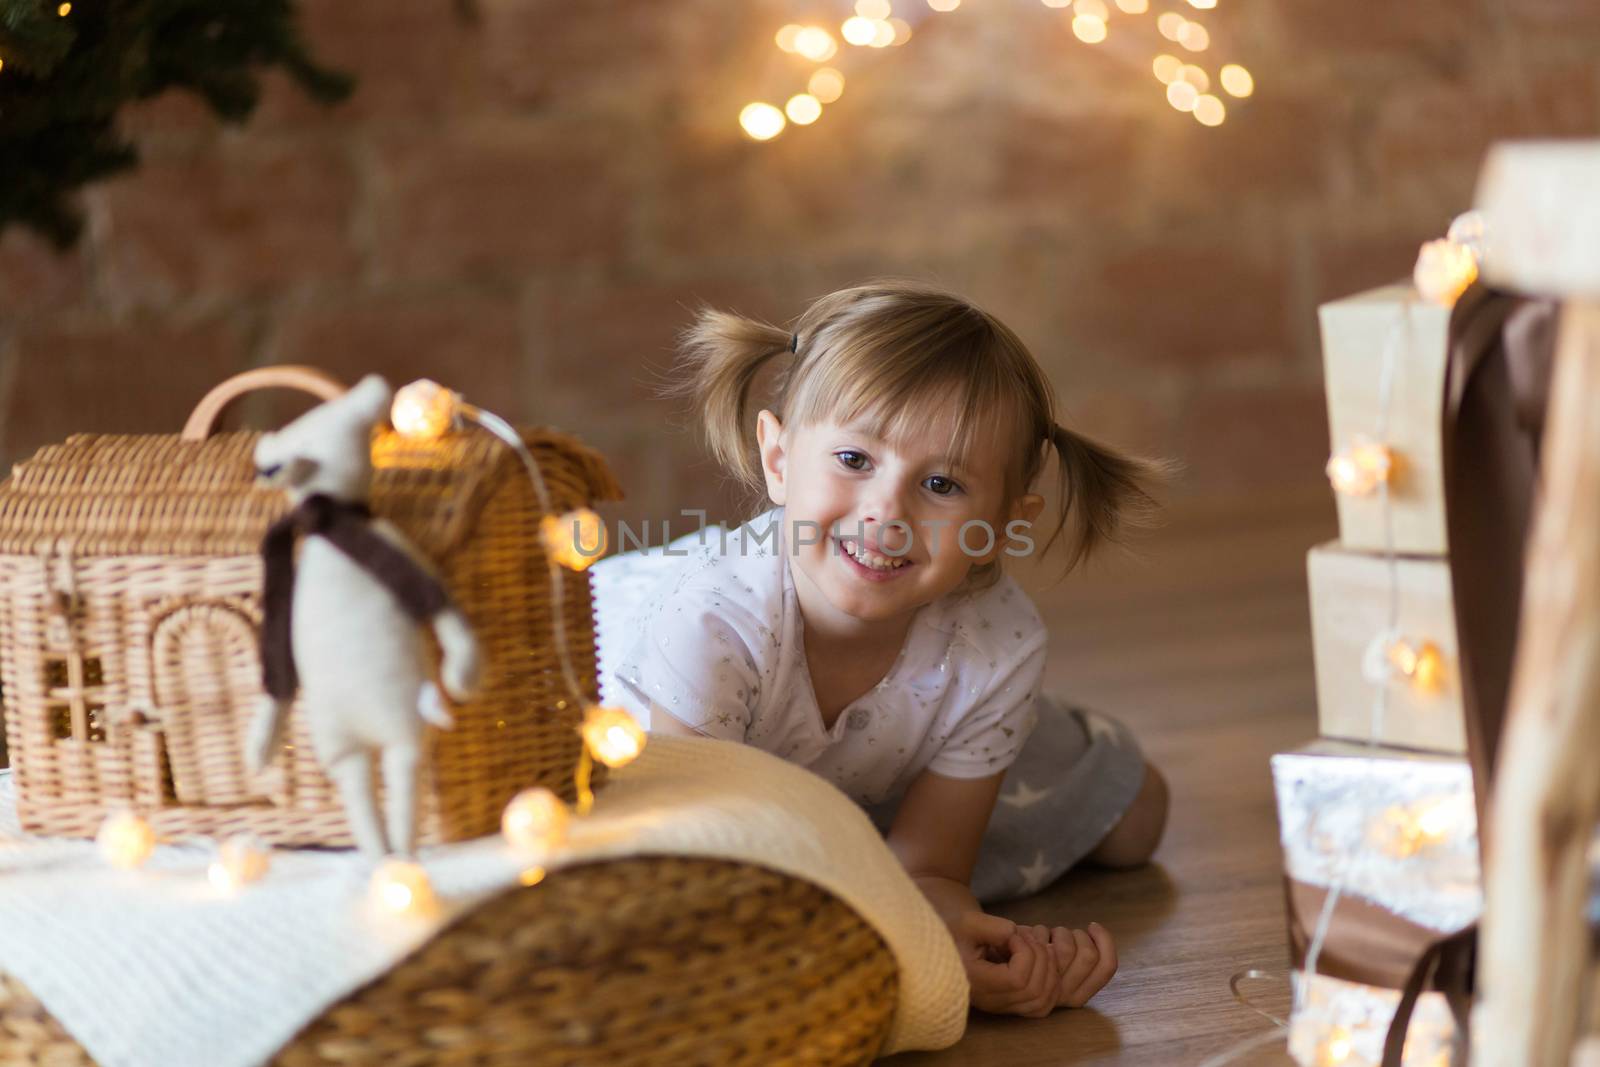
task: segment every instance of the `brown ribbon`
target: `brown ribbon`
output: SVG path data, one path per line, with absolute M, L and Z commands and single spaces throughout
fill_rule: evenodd
M 1342 894 L 1335 906 L 1317 963 L 1317 973 L 1352 982 L 1402 991 L 1387 1034 L 1382 1067 L 1401 1067 L 1401 1053 L 1415 1003 L 1426 988 L 1443 992 L 1464 1038 L 1467 1034 L 1477 928 L 1474 924 L 1446 936 L 1403 918 L 1372 902 Z M 1302 970 L 1329 890 L 1286 877 L 1285 886 L 1292 966 Z
M 1487 809 L 1507 700 L 1518 625 L 1526 539 L 1535 488 L 1538 451 L 1548 394 L 1556 330 L 1556 303 L 1504 294 L 1474 283 L 1458 300 L 1451 315 L 1444 389 L 1442 447 L 1445 506 L 1469 761 L 1472 767 L 1478 811 L 1480 851 L 1486 847 Z
M 283 702 L 292 698 L 299 684 L 291 643 L 294 572 L 294 544 L 297 536 L 322 536 L 376 579 L 417 623 L 425 622 L 451 606 L 450 598 L 440 582 L 403 550 L 371 529 L 372 512 L 365 504 L 340 501 L 323 494 L 313 494 L 268 529 L 261 546 L 264 566 L 263 617 L 260 639 L 264 689 L 274 698 Z

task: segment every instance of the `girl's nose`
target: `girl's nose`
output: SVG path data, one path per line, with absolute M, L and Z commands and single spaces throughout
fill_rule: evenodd
M 885 508 L 878 508 L 862 520 L 863 536 L 868 546 L 887 554 L 904 554 L 911 547 L 913 532 L 909 520 L 900 517 L 900 512 Z

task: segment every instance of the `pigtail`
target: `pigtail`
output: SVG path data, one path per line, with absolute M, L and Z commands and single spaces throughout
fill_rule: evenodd
M 680 359 L 674 380 L 664 391 L 665 395 L 692 399 L 701 414 L 707 446 L 726 471 L 752 491 L 760 492 L 765 484 L 748 423 L 750 391 L 759 371 L 770 359 L 790 352 L 790 332 L 741 316 L 707 308 L 700 311 L 694 323 L 685 330 L 680 339 Z
M 1168 463 L 1132 457 L 1117 453 L 1059 425 L 1052 426 L 1048 439 L 1058 458 L 1060 488 L 1059 521 L 1045 549 L 1066 534 L 1066 568 L 1068 572 L 1104 544 L 1120 542 L 1128 529 L 1152 527 L 1161 511 L 1152 490 L 1171 476 L 1175 469 Z

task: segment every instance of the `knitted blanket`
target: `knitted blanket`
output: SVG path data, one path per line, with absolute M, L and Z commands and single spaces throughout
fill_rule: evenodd
M 208 842 L 162 845 L 144 869 L 119 872 L 101 861 L 92 842 L 26 838 L 16 828 L 10 774 L 0 781 L 0 970 L 20 980 L 103 1067 L 247 1067 L 267 1060 L 331 1005 L 399 963 L 465 911 L 515 883 L 529 860 L 496 837 L 422 850 L 419 857 L 444 905 L 428 920 L 377 915 L 367 900 L 368 864 L 352 853 L 278 851 L 267 878 L 228 897 L 207 884 Z M 881 934 L 899 964 L 898 1003 L 883 1053 L 948 1047 L 962 1036 L 968 1010 L 968 985 L 950 934 L 861 810 L 834 787 L 805 770 L 753 748 L 714 740 L 654 736 L 635 763 L 615 773 L 587 818 L 575 821 L 569 843 L 542 863 L 555 879 L 564 866 L 605 858 L 664 854 L 735 860 L 769 868 L 813 883 L 849 905 Z

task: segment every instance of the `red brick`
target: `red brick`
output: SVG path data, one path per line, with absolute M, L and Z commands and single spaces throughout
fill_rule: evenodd
M 381 373 L 395 389 L 417 378 L 433 378 L 510 420 L 521 421 L 529 416 L 529 402 L 520 373 L 521 349 L 515 300 L 510 297 L 455 296 L 427 292 L 414 296 L 377 297 L 343 301 L 293 313 L 283 323 L 270 350 L 271 362 L 316 365 L 352 384 L 368 373 Z M 315 401 L 281 394 L 255 406 L 250 415 L 262 425 L 281 425 Z
M 212 386 L 244 367 L 244 350 L 236 331 L 221 321 L 185 325 L 165 323 L 145 317 L 135 317 L 122 323 L 28 330 L 19 335 L 13 350 L 14 380 L 4 422 L 5 454 L 11 460 L 24 458 L 39 447 L 77 432 L 179 432 L 194 406 Z
M 89 281 L 87 237 L 75 250 L 59 252 L 48 240 L 14 225 L 0 236 L 0 322 L 14 322 L 29 316 L 59 312 L 85 299 Z
M 427 130 L 417 128 L 388 132 L 378 138 L 379 185 L 373 208 L 376 272 L 382 280 L 520 276 L 541 269 L 567 269 L 581 262 L 619 258 L 634 201 L 629 176 L 631 149 L 626 141 L 587 127 L 531 121 L 495 120 Z
M 1215 364 L 1252 356 L 1281 355 L 1293 347 L 1283 307 L 1289 295 L 1287 262 L 1279 248 L 1255 249 L 1244 243 L 1250 235 L 1213 232 L 1202 239 L 1186 234 L 1108 252 L 1093 270 L 1095 282 L 1072 292 L 1067 328 L 1072 346 L 1110 364 L 1171 365 Z
M 1471 35 L 1481 30 L 1481 23 L 1463 16 L 1459 8 L 1441 0 L 1426 0 L 1380 7 L 1358 3 L 1329 3 L 1324 0 L 1280 0 L 1270 8 L 1284 38 L 1279 45 L 1285 55 L 1306 54 L 1342 55 L 1369 52 L 1431 53 L 1437 55 L 1465 52 Z
M 1186 400 L 1179 424 L 1179 459 L 1186 465 L 1183 479 L 1185 492 L 1210 492 L 1291 490 L 1319 483 L 1329 448 L 1324 394 L 1320 385 L 1276 385 L 1202 388 Z
M 266 142 L 243 137 L 216 151 L 146 162 L 140 169 L 107 184 L 106 278 L 109 291 L 116 301 L 156 305 L 188 298 L 254 294 L 350 276 L 358 265 L 347 235 L 355 194 L 355 176 L 338 148 L 305 142 Z
M 528 300 L 531 347 L 541 387 L 609 412 L 637 412 L 652 419 L 682 411 L 658 399 L 658 389 L 674 362 L 678 336 L 703 305 L 771 322 L 784 322 L 802 311 L 790 295 L 749 282 L 709 281 L 654 282 L 650 281 L 601 283 L 580 279 L 541 284 Z

